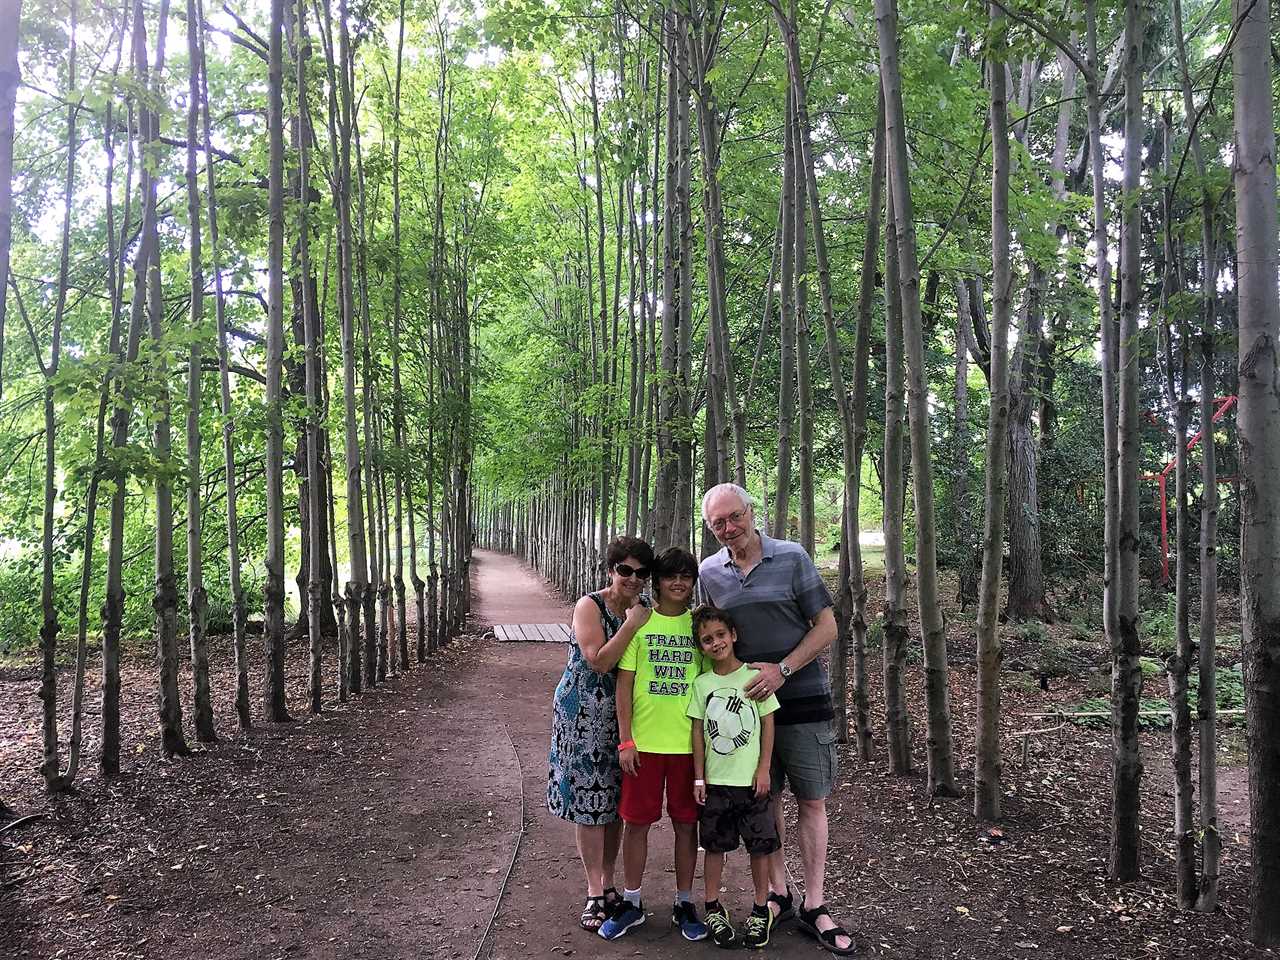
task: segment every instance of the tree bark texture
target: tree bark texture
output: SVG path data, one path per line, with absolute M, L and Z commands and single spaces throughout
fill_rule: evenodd
M 1240 453 L 1241 541 L 1241 595 L 1250 792 L 1251 932 L 1258 946 L 1280 946 L 1280 724 L 1280 553 L 1280 389 L 1280 303 L 1277 299 L 1277 226 L 1274 106 L 1271 99 L 1270 14 L 1268 3 L 1234 0 L 1232 17 L 1240 22 L 1233 47 L 1234 125 L 1234 171 L 1239 329 L 1239 409 L 1237 421 Z
M 920 299 L 920 273 L 915 232 L 898 49 L 896 0 L 875 0 L 882 82 L 885 92 L 888 159 L 897 231 L 905 361 L 908 369 L 908 399 L 916 522 L 917 595 L 923 638 L 928 716 L 928 789 L 931 795 L 959 796 L 955 780 L 945 627 L 939 602 L 930 427 Z

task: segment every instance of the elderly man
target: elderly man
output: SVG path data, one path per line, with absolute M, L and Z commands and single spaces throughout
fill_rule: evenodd
M 706 596 L 716 606 L 732 613 L 738 629 L 737 655 L 760 673 L 744 691 L 756 701 L 775 693 L 779 701 L 771 775 L 774 793 L 788 783 L 798 805 L 798 837 L 804 872 L 804 899 L 798 914 L 799 922 L 830 952 L 843 955 L 853 953 L 853 939 L 832 920 L 823 903 L 828 833 L 826 799 L 833 787 L 837 763 L 830 684 L 824 664 L 818 658 L 832 643 L 837 634 L 831 596 L 806 551 L 798 544 L 765 536 L 756 528 L 752 498 L 742 487 L 726 483 L 710 488 L 702 499 L 702 517 L 723 548 L 700 564 L 700 584 Z M 778 922 L 796 914 L 786 882 L 785 860 L 780 850 L 771 862 L 770 909 Z M 782 806 L 775 806 L 780 838 L 784 831 Z

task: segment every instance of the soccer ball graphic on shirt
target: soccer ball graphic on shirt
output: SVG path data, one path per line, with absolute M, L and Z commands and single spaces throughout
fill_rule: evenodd
M 722 688 L 712 692 L 707 701 L 704 722 L 706 741 L 714 752 L 721 755 L 727 755 L 750 742 L 755 732 L 757 717 L 754 707 L 745 699 L 738 688 Z

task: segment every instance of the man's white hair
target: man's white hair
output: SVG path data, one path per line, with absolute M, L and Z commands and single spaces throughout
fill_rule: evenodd
M 704 523 L 707 519 L 708 513 L 707 505 L 712 498 L 722 493 L 733 493 L 741 502 L 744 509 L 754 507 L 756 501 L 744 488 L 734 483 L 722 483 L 712 487 L 705 492 L 701 502 L 701 512 Z

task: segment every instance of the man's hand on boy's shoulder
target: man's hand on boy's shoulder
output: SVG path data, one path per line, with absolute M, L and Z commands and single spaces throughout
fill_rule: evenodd
M 751 700 L 760 701 L 775 693 L 785 682 L 778 664 L 766 662 L 751 662 L 745 665 L 757 673 L 746 682 L 743 689 L 746 696 Z

